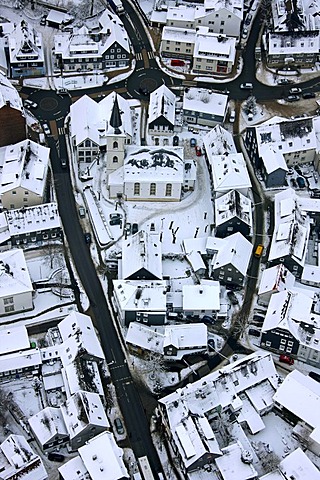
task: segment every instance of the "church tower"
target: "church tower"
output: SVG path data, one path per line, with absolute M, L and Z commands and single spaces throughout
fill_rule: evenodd
M 107 154 L 106 156 L 107 168 L 108 174 L 116 170 L 123 165 L 125 152 L 125 147 L 126 135 L 122 127 L 122 123 L 121 114 L 118 102 L 118 97 L 116 91 L 114 94 L 114 101 L 110 118 L 109 127 L 107 130 L 106 138 L 107 144 Z

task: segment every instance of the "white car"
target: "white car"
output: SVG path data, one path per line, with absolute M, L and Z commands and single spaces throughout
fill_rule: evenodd
M 230 123 L 234 123 L 235 121 L 236 114 L 235 110 L 231 110 L 230 113 L 229 117 L 229 121 Z
M 247 83 L 249 82 L 240 84 L 240 89 L 248 90 L 252 90 L 253 88 L 253 84 L 251 83 Z
M 47 135 L 51 135 L 51 131 L 47 123 L 43 123 L 42 127 L 45 134 Z
M 28 108 L 34 108 L 34 109 L 38 107 L 37 103 L 34 102 L 28 99 L 27 98 L 24 102 L 24 106 Z
M 290 89 L 289 92 L 289 93 L 293 95 L 294 94 L 300 94 L 302 92 L 301 88 L 297 87 L 294 87 Z
M 246 28 L 244 28 L 242 32 L 242 37 L 243 39 L 247 38 L 248 34 L 248 29 Z

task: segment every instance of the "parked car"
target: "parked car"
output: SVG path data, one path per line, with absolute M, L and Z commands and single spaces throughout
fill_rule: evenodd
M 200 156 L 202 155 L 202 151 L 200 146 L 196 146 L 195 148 L 196 156 Z
M 295 94 L 301 94 L 302 92 L 301 88 L 297 87 L 294 87 L 290 89 L 289 92 L 289 93 L 294 95 Z
M 288 355 L 284 354 L 281 354 L 279 357 L 279 361 L 285 363 L 289 365 L 293 365 L 294 363 L 294 359 Z
M 128 236 L 129 235 L 131 234 L 131 223 L 127 222 L 126 221 L 124 228 L 124 230 Z
M 296 178 L 291 178 L 290 181 L 292 187 L 297 188 L 297 183 L 295 179 Z
M 228 291 L 227 293 L 227 297 L 228 297 L 232 305 L 238 305 L 239 303 L 238 299 L 234 292 L 232 291 Z
M 174 137 L 173 135 L 173 146 L 179 146 L 179 137 L 175 135 Z
M 67 162 L 66 158 L 62 158 L 64 157 L 60 158 L 61 167 L 64 168 L 68 167 L 67 166 Z
M 230 123 L 234 123 L 236 117 L 236 113 L 235 110 L 231 110 L 230 112 L 229 119 Z
M 277 82 L 278 85 L 282 85 L 291 84 L 293 83 L 293 80 L 288 78 L 281 78 L 283 79 L 279 79 Z
M 260 337 L 260 332 L 258 330 L 251 328 L 250 327 L 248 331 L 249 335 L 251 335 L 256 337 Z
M 139 228 L 137 223 L 133 223 L 132 226 L 132 234 L 134 234 L 138 232 Z
M 120 217 L 114 217 L 116 218 L 112 218 L 109 220 L 109 224 L 112 226 L 116 225 L 120 225 L 121 227 L 122 222 L 122 218 Z
M 60 462 L 64 461 L 65 457 L 63 454 L 56 452 L 49 452 L 48 455 L 48 459 L 51 461 L 55 461 Z
M 51 131 L 47 123 L 43 123 L 42 127 L 45 134 L 47 135 L 51 135 Z
M 242 31 L 242 37 L 243 39 L 247 38 L 248 34 L 248 29 L 246 28 L 245 27 Z
M 118 417 L 116 417 L 114 422 L 116 430 L 119 435 L 123 435 L 124 433 L 124 429 L 123 424 L 120 418 Z
M 251 83 L 245 82 L 247 83 L 244 83 L 240 84 L 240 89 L 248 90 L 252 90 L 253 88 L 253 84 Z
M 180 59 L 171 59 L 171 66 L 183 66 L 185 65 L 185 61 Z
M 302 98 L 307 99 L 315 98 L 315 96 L 316 96 L 314 92 L 306 92 L 302 94 Z
M 69 97 L 69 91 L 65 88 L 59 88 L 61 89 L 57 89 L 56 93 L 61 96 L 68 95 Z
M 197 144 L 197 140 L 195 138 L 191 138 L 190 141 L 190 147 L 195 147 Z
M 36 109 L 38 106 L 38 104 L 28 99 L 27 98 L 24 102 L 24 105 L 28 108 Z
M 215 352 L 215 343 L 214 339 L 208 339 L 208 346 L 210 350 L 214 350 Z
M 287 96 L 285 100 L 288 102 L 292 102 L 299 101 L 300 99 L 299 95 L 291 95 Z
M 204 315 L 201 320 L 205 323 L 207 323 L 212 325 L 215 323 L 215 319 L 214 321 L 213 317 L 206 315 Z
M 40 25 L 45 26 L 46 24 L 47 15 L 43 15 L 40 21 Z
M 91 244 L 92 240 L 91 233 L 88 232 L 84 234 L 84 237 L 86 244 Z
M 253 119 L 253 113 L 249 112 L 247 117 L 248 119 L 248 121 L 252 121 Z
M 262 244 L 258 244 L 255 250 L 254 255 L 255 257 L 259 258 L 261 257 L 263 253 L 264 247 Z
M 304 188 L 306 186 L 305 181 L 303 177 L 297 177 L 296 181 L 297 181 L 299 188 Z
M 86 214 L 85 209 L 84 207 L 79 207 L 79 217 L 81 218 L 85 218 Z
M 248 14 L 246 18 L 245 23 L 247 25 L 249 25 L 252 19 L 252 15 L 250 14 Z
M 310 371 L 308 374 L 308 376 L 318 382 L 320 382 L 320 374 L 313 371 Z
M 109 213 L 109 218 L 112 219 L 122 218 L 120 217 L 123 216 L 119 213 L 111 213 L 110 215 Z

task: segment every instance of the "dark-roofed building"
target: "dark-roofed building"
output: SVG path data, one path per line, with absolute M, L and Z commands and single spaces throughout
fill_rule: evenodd
M 215 225 L 216 223 L 215 236 L 223 238 L 234 233 L 239 232 L 248 239 L 251 235 L 252 223 L 252 201 L 236 190 L 233 190 L 220 197 L 216 198 L 215 205 Z

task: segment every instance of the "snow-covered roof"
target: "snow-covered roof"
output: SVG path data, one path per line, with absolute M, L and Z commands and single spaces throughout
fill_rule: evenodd
M 217 117 L 224 118 L 226 111 L 228 103 L 228 95 L 225 94 L 212 92 L 211 90 L 195 88 L 189 88 L 188 92 L 184 92 L 183 99 L 183 108 L 184 112 L 194 111 L 208 115 Z
M 315 465 L 309 458 L 303 450 L 299 446 L 296 450 L 289 454 L 283 459 L 281 461 L 278 468 L 288 479 L 301 480 L 311 479 L 314 480 L 320 480 L 320 473 L 318 469 Z
M 176 96 L 171 92 L 167 86 L 163 84 L 158 88 L 151 93 L 150 96 L 148 112 L 148 123 L 151 123 L 160 117 L 164 117 L 174 126 L 175 120 L 175 108 Z
M 28 349 L 30 346 L 30 344 L 27 330 L 25 326 L 21 325 L 22 326 L 8 326 L 0 328 L 0 355 L 17 351 Z
M 125 340 L 127 344 L 133 345 L 149 351 L 163 355 L 164 339 L 165 338 L 164 327 L 150 327 L 146 325 L 142 324 L 138 322 L 130 322 L 129 326 Z
M 185 312 L 197 310 L 210 310 L 220 311 L 220 283 L 217 281 L 212 281 L 208 283 L 197 285 L 183 285 L 183 309 Z
M 181 20 L 185 22 L 189 21 L 190 22 L 194 22 L 195 10 L 193 6 L 185 5 L 179 5 L 174 7 L 170 6 L 168 7 L 166 19 L 167 20 L 167 24 L 169 24 L 169 22 L 173 22 Z
M 23 108 L 22 99 L 21 99 L 17 90 L 11 83 L 9 79 L 0 71 L 0 108 L 4 107 L 4 106 L 8 105 L 12 108 L 18 110 L 22 112 Z
M 258 296 L 266 293 L 272 293 L 279 292 L 285 290 L 290 290 L 293 286 L 295 282 L 295 276 L 281 263 L 270 268 L 266 268 L 262 273 L 261 279 L 259 287 Z
M 150 233 L 142 230 L 128 238 L 123 240 L 122 245 L 122 275 L 124 279 L 130 279 L 131 276 L 144 269 L 157 279 L 162 279 L 162 257 L 160 237 L 158 233 Z
M 144 147 L 130 146 L 126 148 L 126 155 L 123 168 L 124 172 L 124 180 L 126 183 L 131 182 L 141 182 L 145 181 L 149 182 L 151 180 L 157 183 L 166 182 L 177 183 L 183 183 L 184 164 L 183 159 L 184 152 L 182 147 L 156 147 L 150 146 Z
M 114 289 L 113 293 L 116 297 L 121 309 L 124 311 L 143 311 L 166 312 L 166 296 L 167 286 L 166 281 L 134 280 L 125 280 L 113 280 Z
M 320 265 L 314 266 L 316 265 L 309 265 L 309 264 L 304 266 L 301 276 L 301 282 L 304 283 L 308 283 L 308 282 L 312 283 L 319 284 L 320 274 Z
M 276 194 L 274 198 L 274 210 L 275 222 L 269 255 L 269 261 L 285 257 L 290 256 L 298 263 L 303 266 L 304 265 L 307 251 L 307 244 L 309 236 L 310 226 L 310 219 L 299 207 L 297 201 L 297 195 L 293 189 L 289 188 Z
M 175 325 L 165 326 L 164 341 L 164 347 L 173 345 L 175 347 L 180 350 L 186 350 L 191 353 L 193 348 L 197 350 L 201 347 L 207 347 L 207 326 L 202 323 L 197 324 L 189 324 Z
M 221 475 L 224 480 L 248 480 L 257 477 L 257 472 L 252 464 L 252 461 L 245 462 L 247 451 L 240 441 L 235 441 L 237 442 L 231 444 L 226 447 L 221 449 L 223 455 L 215 459 L 215 462 Z
M 33 432 L 41 445 L 48 443 L 52 440 L 57 436 L 68 436 L 68 432 L 65 425 L 63 418 L 62 413 L 60 408 L 46 407 L 28 419 L 28 421 Z
M 11 249 L 13 250 L 0 252 L 0 297 L 5 297 L 17 295 L 28 292 L 32 292 L 33 290 L 32 282 L 29 274 L 23 250 L 19 249 Z
M 206 249 L 207 237 L 195 237 L 197 238 L 193 238 L 183 239 L 182 243 L 182 247 L 185 253 L 188 254 L 192 252 L 198 252 L 202 254 L 206 254 Z
M 58 210 L 57 203 L 53 202 L 51 203 L 43 204 L 35 206 L 20 208 L 22 209 L 6 210 L 5 214 L 10 234 L 10 236 L 32 233 L 41 230 L 61 228 L 61 222 Z
M 61 24 L 71 19 L 72 19 L 72 17 L 64 12 L 56 10 L 50 9 L 47 16 L 47 20 L 49 23 L 52 22 L 57 24 Z
M 241 233 L 237 232 L 225 238 L 220 248 L 217 253 L 213 256 L 211 264 L 213 269 L 219 269 L 224 266 L 231 264 L 242 274 L 245 275 L 247 271 L 252 251 L 252 245 Z
M 234 63 L 235 59 L 236 49 L 236 38 L 214 33 L 209 33 L 209 29 L 202 29 L 207 31 L 202 32 L 198 31 L 195 40 L 194 52 L 193 54 L 196 59 L 200 58 L 217 60 L 218 61 L 224 61 Z
M 97 146 L 106 144 L 106 135 L 110 134 L 114 135 L 114 131 L 110 131 L 110 121 L 114 103 L 116 98 L 118 102 L 122 124 L 119 128 L 122 134 L 132 137 L 132 124 L 129 102 L 116 92 L 111 92 L 108 96 L 104 97 L 101 101 L 97 102 L 85 94 L 78 100 L 70 106 L 70 125 L 71 135 L 75 140 L 76 147 L 87 139 L 91 139 Z
M 72 363 L 65 365 L 62 370 L 66 391 L 68 397 L 73 394 L 81 390 L 99 394 L 102 398 L 104 396 L 104 392 L 100 375 L 99 368 L 96 361 L 79 357 Z
M 39 196 L 43 194 L 47 181 L 47 174 L 49 163 L 49 159 L 50 149 L 30 140 L 24 140 L 15 144 L 6 147 L 4 162 L 2 172 L 0 178 L 1 183 L 0 190 L 0 196 L 7 192 L 19 188 L 27 190 Z
M 182 43 L 188 43 L 192 44 L 196 41 L 195 40 L 197 34 L 196 30 L 192 29 L 178 28 L 180 27 L 164 26 L 162 32 L 162 42 L 168 42 L 166 41 L 173 42 L 179 41 Z
M 246 189 L 251 188 L 251 183 L 245 160 L 242 153 L 234 153 L 227 155 L 213 155 L 208 158 L 212 171 L 213 187 L 216 192 L 225 192 L 234 189 Z
M 227 222 L 232 218 L 236 217 L 251 227 L 252 225 L 252 204 L 251 200 L 236 190 L 232 190 L 221 197 L 215 199 L 215 221 L 216 227 L 223 224 Z
M 65 425 L 71 439 L 81 434 L 81 432 L 89 426 L 94 426 L 107 429 L 110 425 L 100 398 L 98 394 L 90 392 L 78 391 L 75 394 L 68 398 L 66 402 L 60 407 Z
M 42 363 L 40 351 L 37 347 L 36 349 L 32 349 L 20 351 L 15 352 L 0 356 L 0 373 L 10 372 L 12 370 L 17 370 L 26 368 L 31 369 L 38 366 Z
M 220 125 L 216 125 L 213 129 L 208 132 L 203 138 L 204 147 L 207 155 L 209 159 L 213 156 L 222 155 L 236 154 L 237 152 L 232 135 L 230 132 L 225 129 Z
M 42 42 L 42 35 L 25 20 L 21 20 L 17 24 L 15 29 L 8 38 L 9 48 L 10 64 L 20 62 L 26 63 L 39 62 L 44 62 L 44 54 Z
M 58 468 L 58 470 L 61 476 L 61 479 L 66 480 L 77 480 L 82 479 L 87 480 L 91 480 L 91 478 L 88 471 L 79 455 L 78 455 L 68 461 Z
M 287 57 L 303 53 L 307 55 L 318 54 L 320 46 L 320 41 L 319 32 L 314 31 L 296 30 L 294 32 L 270 32 L 268 35 L 268 53 L 271 55 L 284 55 Z
M 221 10 L 226 10 L 241 18 L 242 19 L 243 14 L 244 2 L 241 0 L 204 0 L 204 6 L 205 10 L 209 13 L 213 10 L 218 13 Z M 196 7 L 200 9 L 201 9 L 201 5 L 200 7 Z
M 9 465 L 2 465 L 3 469 L 1 473 L 2 478 L 10 479 L 17 478 L 20 480 L 44 480 L 48 478 L 48 475 L 40 457 L 36 455 L 23 435 L 18 435 L 12 434 L 7 437 L 5 441 L 1 443 L 0 447 L 7 460 Z
M 265 168 L 268 175 L 280 169 L 284 170 L 285 172 L 289 171 L 284 157 L 282 152 L 275 150 L 273 146 L 269 145 L 266 145 L 265 148 L 261 148 L 261 158 Z

